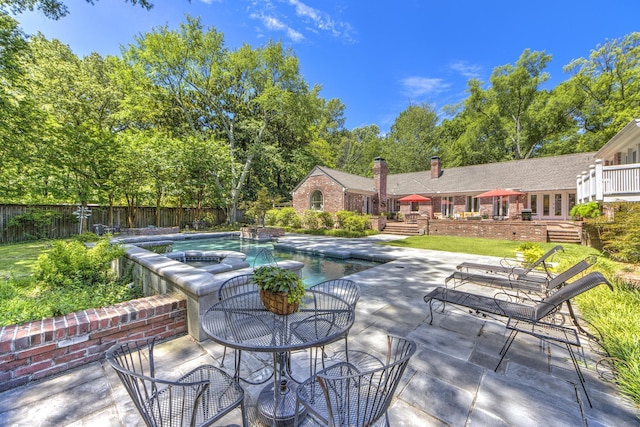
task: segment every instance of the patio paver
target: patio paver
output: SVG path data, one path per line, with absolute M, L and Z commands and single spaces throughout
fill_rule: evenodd
M 582 367 L 593 406 L 589 407 L 582 393 L 566 350 L 563 346 L 541 345 L 539 341 L 519 334 L 498 372 L 492 371 L 499 359 L 498 352 L 508 335 L 503 322 L 489 318 L 478 317 L 452 305 L 435 312 L 433 324 L 429 325 L 429 310 L 422 298 L 432 287 L 441 286 L 456 264 L 464 260 L 486 262 L 496 259 L 470 255 L 374 246 L 375 241 L 399 237 L 380 235 L 366 239 L 350 240 L 303 236 L 288 236 L 280 240 L 322 250 L 377 251 L 400 257 L 395 261 L 352 275 L 362 288 L 362 296 L 358 304 L 355 323 L 349 335 L 349 349 L 382 352 L 387 332 L 408 337 L 417 341 L 418 350 L 411 360 L 390 411 L 391 425 L 414 426 L 532 426 L 544 425 L 635 426 L 639 424 L 640 411 L 630 400 L 620 394 L 614 385 L 598 378 L 593 366 L 600 355 L 594 352 L 582 336 L 583 352 L 589 367 Z M 0 426 L 137 426 L 143 424 L 112 368 L 104 361 L 83 366 L 58 377 L 44 380 L 0 393 Z M 173 378 L 199 364 L 220 364 L 223 347 L 211 341 L 197 342 L 186 336 L 157 345 L 158 367 Z M 242 353 L 255 375 L 264 375 L 271 358 L 261 359 L 259 354 Z M 307 352 L 295 352 L 293 363 L 302 378 L 308 367 Z M 235 412 L 217 425 L 240 425 L 239 411 Z M 256 397 L 262 386 L 246 387 L 249 396 Z M 234 355 L 228 350 L 225 368 L 231 371 Z

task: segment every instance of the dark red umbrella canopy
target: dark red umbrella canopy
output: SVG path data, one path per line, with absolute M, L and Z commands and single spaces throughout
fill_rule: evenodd
M 473 196 L 474 198 L 497 197 L 501 197 L 519 195 L 523 195 L 524 193 L 518 191 L 503 189 L 495 189 L 490 191 L 489 191 Z
M 399 202 L 430 202 L 431 200 L 432 199 L 416 194 L 412 194 L 398 199 Z

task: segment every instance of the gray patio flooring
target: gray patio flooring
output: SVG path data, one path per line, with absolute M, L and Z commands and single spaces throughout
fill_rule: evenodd
M 638 408 L 618 391 L 615 385 L 600 378 L 594 367 L 604 355 L 581 335 L 582 348 L 578 355 L 586 381 L 593 408 L 588 406 L 565 347 L 546 343 L 522 334 L 518 336 L 498 371 L 493 371 L 499 359 L 498 353 L 507 336 L 504 320 L 479 317 L 451 305 L 436 311 L 431 326 L 428 307 L 422 298 L 431 288 L 442 285 L 446 276 L 463 260 L 496 262 L 494 258 L 439 252 L 374 246 L 375 241 L 398 238 L 380 235 L 372 238 L 353 240 L 290 236 L 280 239 L 292 244 L 323 249 L 340 247 L 351 251 L 382 252 L 397 256 L 397 260 L 350 276 L 362 287 L 362 296 L 357 307 L 356 320 L 349 334 L 349 349 L 383 353 L 386 333 L 409 337 L 417 342 L 418 350 L 411 360 L 390 410 L 391 425 L 399 426 L 638 426 L 640 421 Z M 59 376 L 0 393 L 0 426 L 137 426 L 143 423 L 112 369 L 104 360 L 87 365 Z M 157 345 L 159 368 L 174 378 L 200 364 L 219 364 L 223 353 L 222 347 L 212 341 L 196 342 L 186 335 Z M 243 353 L 244 374 L 256 379 L 265 374 L 271 361 L 270 355 Z M 293 353 L 294 372 L 302 378 L 308 370 L 308 352 Z M 215 425 L 240 425 L 239 410 Z M 245 386 L 251 403 L 263 386 Z M 473 292 L 496 292 L 492 290 L 463 285 Z M 224 366 L 230 370 L 233 364 L 230 350 Z M 340 342 L 328 350 L 330 355 L 341 346 Z

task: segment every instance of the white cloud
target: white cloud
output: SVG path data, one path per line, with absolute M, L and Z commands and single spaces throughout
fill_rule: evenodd
M 480 77 L 482 71 L 482 67 L 475 65 L 471 65 L 464 61 L 460 61 L 453 63 L 449 66 L 452 70 L 457 72 L 463 76 L 467 78 L 476 78 Z
M 215 2 L 220 3 L 223 1 L 221 0 L 200 0 L 201 2 L 209 5 Z
M 250 18 L 260 20 L 267 29 L 273 31 L 281 31 L 285 32 L 290 39 L 296 42 L 298 42 L 304 39 L 304 35 L 290 27 L 274 16 L 257 14 L 250 14 Z
M 329 14 L 309 6 L 299 0 L 288 0 L 288 3 L 295 8 L 296 15 L 308 23 L 311 23 L 315 29 L 328 32 L 335 37 L 342 38 L 350 42 L 354 41 L 351 35 L 352 33 L 352 29 L 349 23 L 334 20 Z
M 313 33 L 318 34 L 325 33 L 348 43 L 354 43 L 353 31 L 349 23 L 336 20 L 328 13 L 310 6 L 299 0 L 280 0 L 276 1 L 266 0 L 248 0 L 249 18 L 260 21 L 265 30 L 284 32 L 295 43 L 306 39 L 304 33 Z M 207 2 L 221 0 L 200 0 Z
M 416 77 L 408 77 L 400 80 L 406 94 L 412 97 L 419 97 L 423 95 L 441 92 L 451 86 L 442 79 L 438 78 Z

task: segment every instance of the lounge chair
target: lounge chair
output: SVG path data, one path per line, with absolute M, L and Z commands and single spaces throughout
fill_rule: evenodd
M 559 251 L 564 251 L 563 246 L 557 245 L 551 249 L 534 262 L 529 264 L 524 267 L 520 265 L 513 265 L 511 260 L 505 258 L 500 261 L 500 265 L 468 262 L 464 262 L 458 265 L 456 268 L 461 271 L 478 270 L 487 273 L 506 273 L 517 278 L 522 278 L 539 267 L 543 267 L 548 276 L 550 276 L 548 269 L 547 259 Z
M 445 279 L 445 285 L 454 280 L 454 288 L 466 282 L 470 282 L 482 285 L 505 289 L 521 290 L 531 292 L 544 294 L 545 295 L 561 286 L 571 279 L 591 266 L 598 260 L 595 256 L 590 256 L 551 278 L 544 276 L 537 275 L 515 276 L 508 275 L 471 273 L 461 271 L 457 271 L 453 273 Z
M 433 302 L 438 301 L 466 307 L 477 313 L 491 314 L 534 323 L 540 321 L 558 309 L 563 303 L 567 303 L 570 315 L 575 325 L 581 330 L 570 303 L 570 299 L 600 284 L 606 284 L 612 289 L 611 285 L 600 272 L 592 272 L 576 280 L 563 286 L 534 305 L 501 300 L 496 297 L 489 297 L 442 287 L 436 288 L 424 297 L 424 301 L 429 304 L 430 316 L 430 325 L 433 319 Z

